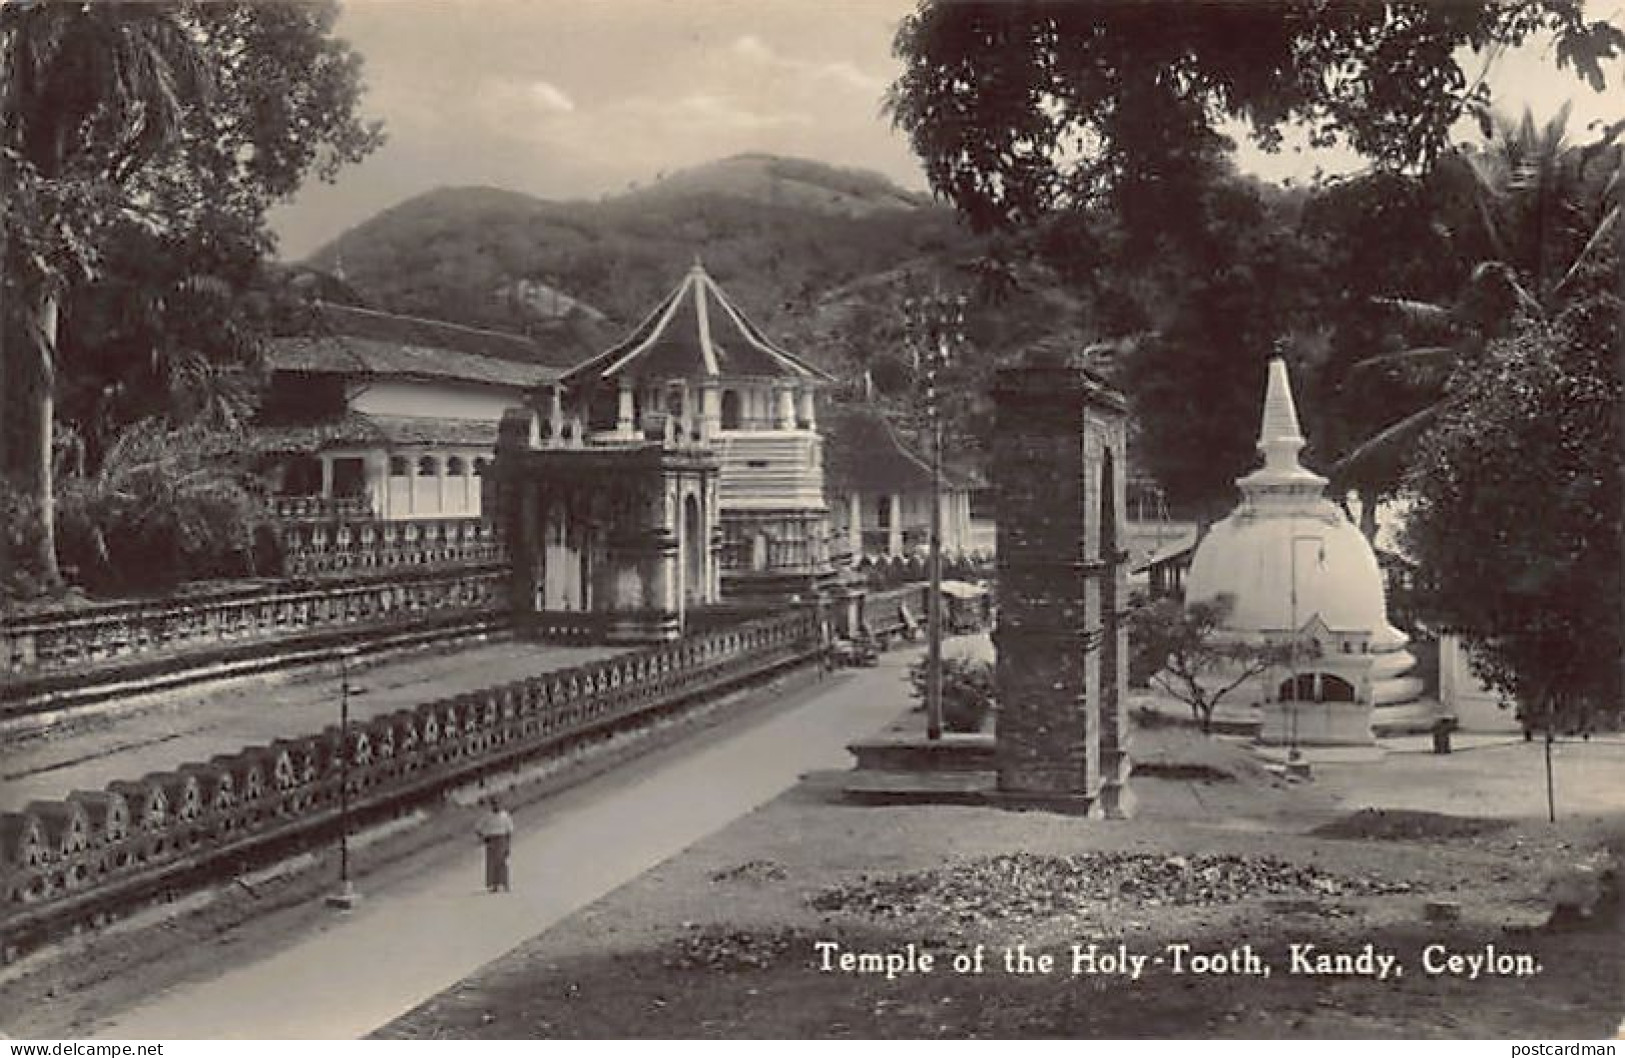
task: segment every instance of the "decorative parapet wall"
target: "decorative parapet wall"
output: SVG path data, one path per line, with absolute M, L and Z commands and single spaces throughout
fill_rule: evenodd
M 402 573 L 386 580 L 353 581 L 300 589 L 272 586 L 241 586 L 170 599 L 104 604 L 9 618 L 0 624 L 0 692 L 5 678 L 20 679 L 70 672 L 83 676 L 87 668 L 215 650 L 241 644 L 376 624 L 398 625 L 443 616 L 501 611 L 506 607 L 507 571 L 500 567 Z
M 364 517 L 353 519 L 300 518 L 281 521 L 278 528 L 283 551 L 283 571 L 285 576 L 302 577 L 363 574 L 387 570 L 499 565 L 508 563 L 508 551 L 492 522 L 476 518 L 457 518 L 383 521 Z
M 812 657 L 820 646 L 818 616 L 811 607 L 569 669 L 418 706 L 351 725 L 347 739 L 336 726 L 310 736 L 279 741 L 58 801 L 33 803 L 23 812 L 0 814 L 0 956 L 13 956 L 72 930 L 96 924 L 183 885 L 218 879 L 325 834 L 337 825 L 341 790 L 346 792 L 355 819 L 378 818 L 431 799 L 445 788 L 538 754 L 559 743 L 660 711 Z

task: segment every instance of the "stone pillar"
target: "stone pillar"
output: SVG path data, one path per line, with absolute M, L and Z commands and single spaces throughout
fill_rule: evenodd
M 717 383 L 713 380 L 707 380 L 701 383 L 700 394 L 700 426 L 702 442 L 707 442 L 721 430 L 721 394 Z
M 886 550 L 888 557 L 897 557 L 901 555 L 903 550 L 903 503 L 901 494 L 894 493 L 885 499 L 889 506 L 889 513 L 888 532 Z
M 795 394 L 792 388 L 782 387 L 775 391 L 776 404 L 775 427 L 780 430 L 792 430 L 796 425 L 795 402 Z
M 635 406 L 633 389 L 627 381 L 623 379 L 619 384 L 618 393 L 618 408 L 616 433 L 622 436 L 631 436 L 636 432 L 635 415 Z
M 331 457 L 325 455 L 320 457 L 321 475 L 320 493 L 323 498 L 331 498 L 333 494 L 333 461 Z
M 854 565 L 863 558 L 862 513 L 861 492 L 856 490 L 848 498 L 848 545 Z
M 545 391 L 544 400 L 544 412 L 549 425 L 548 445 L 553 446 L 563 445 L 564 415 L 560 389 L 556 386 L 548 386 Z
M 804 428 L 810 431 L 816 430 L 817 426 L 816 420 L 815 397 L 813 389 L 808 385 L 802 389 L 799 394 L 800 411 L 799 418 Z
M 1086 443 L 1092 424 L 1121 431 L 1126 407 L 1123 397 L 1068 364 L 1039 362 L 1000 370 L 993 392 L 998 414 L 993 466 L 1001 517 L 998 562 L 1000 617 L 996 632 L 998 719 L 996 755 L 1000 796 L 1018 803 L 1038 803 L 1085 813 L 1094 808 L 1102 786 L 1102 732 L 1099 644 L 1103 577 L 1115 575 L 1115 567 L 1102 562 L 1095 546 L 1099 506 L 1090 502 L 1098 474 L 1099 450 Z
M 374 516 L 388 518 L 388 456 L 381 453 L 371 452 L 366 455 L 364 465 L 365 487 Z

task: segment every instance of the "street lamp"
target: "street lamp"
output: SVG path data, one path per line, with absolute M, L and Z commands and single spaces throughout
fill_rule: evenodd
M 962 344 L 966 298 L 962 295 L 945 295 L 939 292 L 931 296 L 905 299 L 906 326 L 917 369 L 924 381 L 924 398 L 931 439 L 931 497 L 929 549 L 928 553 L 929 591 L 927 606 L 927 627 L 928 645 L 926 699 L 928 741 L 940 740 L 942 732 L 942 617 L 941 610 L 942 550 L 942 474 L 944 435 L 937 384 L 939 370 L 949 364 L 954 346 Z
M 348 660 L 356 654 L 355 648 L 346 648 L 338 654 L 340 674 L 340 735 L 339 758 L 340 786 L 340 888 L 328 896 L 326 902 L 329 907 L 346 911 L 354 908 L 361 898 L 350 876 L 349 847 L 350 826 L 349 803 L 349 771 L 351 759 L 349 701 L 351 690 L 348 674 Z

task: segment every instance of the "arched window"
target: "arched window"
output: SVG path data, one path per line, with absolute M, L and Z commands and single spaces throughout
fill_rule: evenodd
M 727 430 L 735 430 L 740 429 L 742 421 L 741 395 L 735 390 L 729 389 L 723 391 L 721 399 L 721 428 Z
M 410 474 L 408 458 L 401 456 L 392 456 L 389 460 L 389 474 L 392 476 L 406 476 Z
M 477 476 L 483 476 L 487 473 L 489 461 L 483 457 L 477 457 L 473 463 L 473 473 Z
M 1277 694 L 1278 700 L 1284 702 L 1351 702 L 1355 700 L 1355 688 L 1347 680 L 1329 673 L 1305 673 L 1297 676 L 1295 681 L 1290 678 L 1280 683 Z
M 439 467 L 438 462 L 435 457 L 426 455 L 420 458 L 418 462 L 418 476 L 425 477 L 437 476 L 439 472 Z
M 448 458 L 446 465 L 446 475 L 452 477 L 462 477 L 467 475 L 467 469 L 464 461 L 461 457 L 453 456 Z

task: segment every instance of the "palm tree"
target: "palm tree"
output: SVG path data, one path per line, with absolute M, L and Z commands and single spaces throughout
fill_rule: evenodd
M 37 510 L 41 528 L 31 564 L 44 582 L 57 582 L 52 460 L 59 311 L 66 290 L 94 274 L 97 238 L 110 220 L 137 211 L 131 180 L 175 139 L 189 107 L 207 101 L 210 85 L 196 40 L 188 31 L 182 5 L 133 2 L 57 2 L 18 0 L 0 6 L 0 185 L 8 190 L 0 212 L 0 257 L 4 270 L 5 329 L 0 351 L 0 408 L 23 427 L 0 441 L 0 471 L 15 473 Z
M 1466 214 L 1453 229 L 1463 253 L 1475 263 L 1463 288 L 1449 305 L 1398 297 L 1377 299 L 1396 314 L 1421 344 L 1365 359 L 1354 365 L 1354 371 L 1401 370 L 1436 396 L 1425 406 L 1393 422 L 1354 447 L 1332 466 L 1334 476 L 1345 477 L 1378 460 L 1392 460 L 1411 446 L 1452 403 L 1447 383 L 1458 366 L 1475 361 L 1490 341 L 1505 334 L 1517 318 L 1554 319 L 1604 266 L 1614 229 L 1620 224 L 1621 138 L 1625 122 L 1615 123 L 1595 142 L 1577 148 L 1566 141 L 1567 104 L 1541 128 L 1526 109 L 1520 122 L 1499 121 L 1493 142 L 1484 150 L 1460 149 L 1443 162 L 1437 178 L 1448 202 Z

